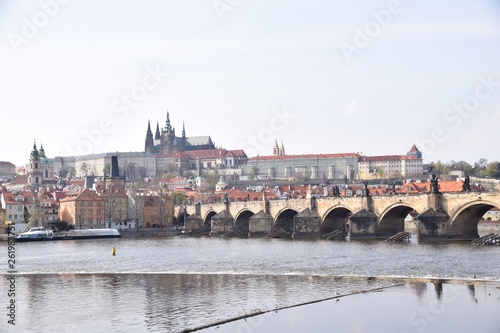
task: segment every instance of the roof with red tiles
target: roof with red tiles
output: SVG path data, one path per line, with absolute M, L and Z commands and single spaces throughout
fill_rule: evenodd
M 414 143 L 409 151 L 410 152 L 420 152 L 416 146 Z
M 4 161 L 0 161 L 0 166 L 3 167 L 8 167 L 15 168 L 15 165 L 13 163 Z
M 10 185 L 27 185 L 28 183 L 28 175 L 22 175 L 18 174 L 10 183 Z
M 279 156 L 277 155 L 259 156 L 252 157 L 248 160 L 253 161 L 276 160 L 299 159 L 308 159 L 315 158 L 319 159 L 340 158 L 354 158 L 360 156 L 355 153 L 337 153 L 335 154 L 313 154 L 291 155 L 285 155 Z
M 363 162 L 388 161 L 412 160 L 423 160 L 414 156 L 400 155 L 384 155 L 382 156 L 360 156 L 359 162 Z

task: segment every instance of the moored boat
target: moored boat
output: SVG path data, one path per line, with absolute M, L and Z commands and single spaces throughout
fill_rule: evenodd
M 117 229 L 94 229 L 72 230 L 63 233 L 61 232 L 56 235 L 50 230 L 46 230 L 42 227 L 35 227 L 37 228 L 32 228 L 27 232 L 21 234 L 16 238 L 16 242 L 46 241 L 67 240 L 91 239 L 112 238 L 117 238 L 122 237 Z
M 63 236 L 67 239 L 87 239 L 108 238 L 117 238 L 122 237 L 117 229 L 83 229 L 81 230 L 71 230 Z
M 54 238 L 54 234 L 52 230 L 47 230 L 43 227 L 34 227 L 30 229 L 29 230 L 29 231 L 22 233 L 17 237 L 16 238 L 16 242 L 31 241 L 42 241 L 49 240 Z

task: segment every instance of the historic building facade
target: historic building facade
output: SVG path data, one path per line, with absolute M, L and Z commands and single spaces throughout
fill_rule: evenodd
M 241 179 L 249 179 L 251 178 L 263 180 L 270 179 L 286 179 L 290 180 L 304 178 L 315 179 L 346 180 L 350 180 L 354 179 L 357 173 L 358 153 L 320 154 L 286 155 L 283 143 L 278 147 L 277 141 L 273 148 L 273 155 L 265 156 L 258 156 L 249 158 L 246 165 L 242 166 L 241 175 Z
M 358 164 L 358 179 L 363 180 L 367 180 L 381 178 L 419 178 L 424 176 L 424 168 L 422 154 L 414 144 L 406 155 L 394 155 L 372 156 L 360 156 Z

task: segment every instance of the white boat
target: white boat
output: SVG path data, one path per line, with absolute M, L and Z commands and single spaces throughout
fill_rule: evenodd
M 16 241 L 26 241 L 45 240 L 51 239 L 55 236 L 54 235 L 53 231 L 49 230 L 47 230 L 43 227 L 34 227 L 30 229 L 29 230 L 29 231 L 22 233 L 16 238 Z
M 72 240 L 87 239 L 114 238 L 122 237 L 117 229 L 93 229 L 75 230 L 71 230 L 67 232 L 60 232 L 56 235 L 50 230 L 46 230 L 42 227 L 36 227 L 29 230 L 30 231 L 20 234 L 15 240 L 19 242 L 42 241 Z
M 66 238 L 81 239 L 87 239 L 108 238 L 119 238 L 121 235 L 117 229 L 88 229 L 78 230 L 74 229 L 69 231 L 65 236 Z

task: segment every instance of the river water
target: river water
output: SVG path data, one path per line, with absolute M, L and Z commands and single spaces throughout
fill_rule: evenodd
M 331 331 L 327 315 L 312 320 L 322 312 L 311 305 L 280 311 L 283 308 L 330 297 L 343 296 L 327 302 L 347 304 L 336 314 L 346 319 L 360 308 L 369 313 L 368 304 L 382 304 L 389 309 L 400 303 L 408 308 L 398 319 L 400 332 L 427 331 L 439 323 L 452 322 L 464 312 L 477 314 L 485 328 L 500 330 L 500 292 L 498 278 L 500 274 L 500 248 L 453 243 L 414 243 L 394 244 L 377 241 L 332 241 L 310 240 L 195 238 L 172 237 L 168 238 L 125 238 L 109 240 L 65 241 L 16 244 L 16 276 L 15 283 L 16 327 L 1 321 L 0 332 L 178 332 L 201 327 L 247 314 L 277 310 L 251 319 L 266 318 L 267 326 L 262 324 L 250 326 L 246 320 L 208 329 L 231 332 L 276 332 L 276 323 L 288 328 L 282 331 L 310 332 Z M 434 300 L 451 299 L 453 295 L 462 295 L 454 304 L 457 309 L 447 311 L 450 318 L 441 315 L 442 320 L 419 319 L 410 312 Z M 356 332 L 378 332 L 359 317 L 350 319 L 373 330 L 346 330 Z M 6 309 L 8 284 L 2 282 L 0 290 Z M 448 279 L 465 282 L 461 283 L 441 283 Z M 290 317 L 298 323 L 290 326 Z M 375 320 L 369 316 L 363 316 L 364 320 Z M 117 250 L 114 257 L 111 251 L 113 246 Z

